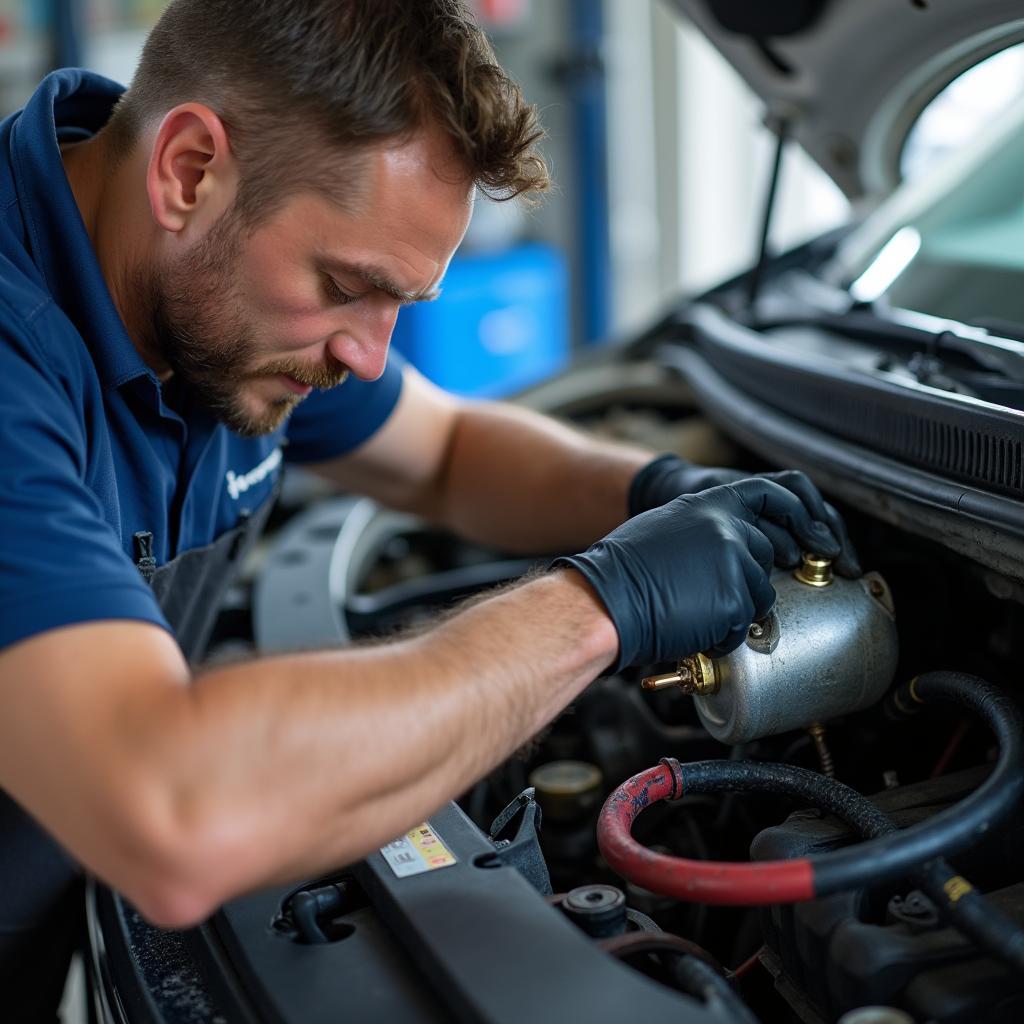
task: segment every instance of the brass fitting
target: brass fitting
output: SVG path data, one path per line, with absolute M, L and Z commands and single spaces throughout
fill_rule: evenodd
M 679 662 L 676 671 L 643 679 L 641 685 L 644 690 L 658 690 L 677 685 L 685 694 L 703 696 L 715 694 L 719 691 L 720 685 L 714 662 L 703 654 L 698 653 Z
M 831 585 L 833 581 L 832 561 L 819 555 L 811 553 L 803 553 L 801 566 L 794 571 L 794 577 L 800 582 L 809 586 L 821 588 Z

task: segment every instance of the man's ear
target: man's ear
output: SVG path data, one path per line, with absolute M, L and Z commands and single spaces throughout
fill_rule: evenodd
M 164 230 L 177 234 L 185 231 L 201 235 L 232 206 L 237 192 L 239 173 L 224 124 L 218 115 L 202 104 L 188 103 L 177 106 L 168 112 L 159 126 L 152 146 L 147 172 L 147 191 L 154 220 Z

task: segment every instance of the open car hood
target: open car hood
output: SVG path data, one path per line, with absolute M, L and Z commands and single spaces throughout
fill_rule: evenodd
M 711 0 L 667 0 L 701 29 L 765 103 L 770 124 L 784 123 L 791 138 L 797 140 L 851 199 L 883 197 L 900 182 L 900 153 L 907 135 L 923 108 L 956 76 L 997 51 L 1024 39 L 1024 6 L 1017 0 Z

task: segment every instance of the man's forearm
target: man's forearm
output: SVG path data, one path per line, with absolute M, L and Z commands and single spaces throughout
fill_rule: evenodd
M 493 404 L 463 408 L 453 432 L 448 455 L 432 507 L 423 511 L 471 539 L 522 552 L 558 552 L 583 547 L 610 531 L 627 517 L 627 491 L 637 471 L 651 458 L 651 453 L 630 446 L 594 439 L 541 415 L 517 407 Z
M 216 669 L 200 676 L 150 738 L 149 755 L 173 781 L 173 804 L 185 810 L 195 855 L 183 856 L 166 891 L 189 893 L 183 904 L 150 911 L 166 920 L 188 920 L 242 890 L 350 863 L 412 826 L 494 766 L 543 726 L 616 656 L 617 634 L 588 585 L 574 572 L 560 570 L 471 606 L 427 634 L 379 647 L 281 657 Z

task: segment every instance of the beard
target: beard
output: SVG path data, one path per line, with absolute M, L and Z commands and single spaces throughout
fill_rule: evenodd
M 238 264 L 244 228 L 230 212 L 221 218 L 203 239 L 173 263 L 143 273 L 138 293 L 148 307 L 148 333 L 151 346 L 195 397 L 215 418 L 243 437 L 266 435 L 280 428 L 304 396 L 290 393 L 269 400 L 253 396 L 246 402 L 247 385 L 283 374 L 311 388 L 326 389 L 342 384 L 349 374 L 347 368 L 333 359 L 317 367 L 286 358 L 253 367 L 253 355 L 258 348 L 252 324 L 246 318 L 238 294 L 235 271 Z

